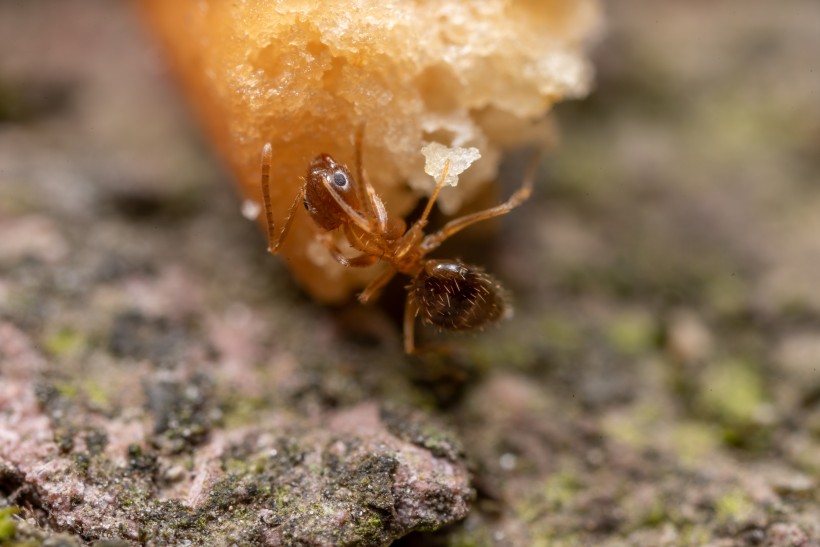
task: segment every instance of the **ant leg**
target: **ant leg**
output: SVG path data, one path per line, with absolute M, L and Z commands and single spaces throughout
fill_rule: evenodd
M 303 184 L 303 186 L 297 194 L 291 206 L 281 231 L 275 242 L 269 244 L 269 252 L 276 255 L 278 251 L 289 231 L 296 213 L 299 203 L 303 201 L 305 189 Z M 269 243 L 271 236 L 269 228 Z
M 363 143 L 365 127 L 365 123 L 361 122 L 357 127 L 354 140 L 354 148 L 356 168 L 356 180 L 362 183 L 364 179 L 363 172 Z M 360 203 L 364 204 L 368 203 L 360 185 L 356 185 L 356 193 Z
M 331 234 L 326 232 L 317 235 L 317 239 L 321 242 L 336 261 L 346 267 L 367 267 L 379 261 L 381 257 L 374 255 L 370 255 L 364 254 L 349 258 L 345 256 L 335 243 L 332 238 Z
M 385 206 L 382 201 L 376 193 L 375 190 L 367 178 L 365 177 L 363 180 L 367 194 L 368 201 L 372 212 L 375 214 L 378 224 L 379 233 L 384 233 L 386 230 L 388 218 Z
M 360 202 L 368 204 L 371 216 L 375 216 L 378 222 L 378 228 L 380 233 L 384 233 L 386 230 L 388 218 L 385 206 L 376 193 L 364 169 L 363 162 L 363 142 L 365 127 L 364 121 L 358 127 L 355 140 L 355 149 L 356 171 L 357 179 L 364 187 L 367 196 L 359 195 Z
M 278 250 L 288 233 L 295 215 L 299 203 L 304 197 L 305 185 L 300 189 L 290 208 L 282 229 L 278 237 L 274 238 L 274 224 L 270 194 L 270 172 L 272 153 L 272 148 L 270 143 L 266 143 L 263 148 L 262 164 L 261 185 L 263 197 L 263 203 L 265 211 L 268 240 L 268 251 L 272 254 L 277 254 Z
M 428 200 L 426 207 L 416 224 L 422 226 L 426 225 L 428 218 L 432 211 L 433 206 L 445 182 L 450 166 L 450 159 L 446 160 L 440 177 L 432 194 Z
M 366 286 L 364 290 L 357 296 L 360 303 L 365 304 L 379 292 L 397 273 L 392 267 L 383 272 Z
M 395 248 L 394 256 L 399 257 L 403 256 L 412 249 L 416 247 L 423 235 L 423 229 L 426 225 L 433 206 L 444 184 L 449 169 L 450 161 L 446 160 L 442 174 L 433 193 L 429 199 L 421 217 L 406 231 Z
M 366 184 L 366 196 L 360 186 L 356 184 L 356 194 L 365 209 L 364 211 L 357 211 L 340 196 L 327 178 L 321 177 L 322 184 L 336 203 L 350 219 L 350 223 L 354 224 L 368 234 L 376 235 L 383 234 L 387 225 L 387 214 L 383 204 L 368 181 Z M 355 140 L 357 171 L 357 180 L 362 184 L 364 177 L 362 163 L 362 143 L 365 124 L 361 124 L 356 134 Z M 374 218 L 378 225 L 374 226 Z
M 415 327 L 418 310 L 418 306 L 412 293 L 408 293 L 406 301 L 403 326 L 404 330 L 404 349 L 406 354 L 411 355 L 434 353 L 446 354 L 453 353 L 453 347 L 447 344 L 440 344 L 426 345 L 420 348 L 415 346 Z
M 404 321 L 404 349 L 406 354 L 413 354 L 416 352 L 414 338 L 414 333 L 417 311 L 418 311 L 416 303 L 412 293 L 408 293 L 405 306 Z
M 388 219 L 386 210 L 383 203 L 376 193 L 363 167 L 363 142 L 365 127 L 365 123 L 363 122 L 358 126 L 355 138 L 355 147 L 356 177 L 360 184 L 356 186 L 360 203 L 367 204 L 370 216 L 375 217 L 378 223 L 378 227 L 379 233 L 384 233 L 386 229 Z M 362 195 L 361 185 L 363 185 L 366 195 Z
M 268 249 L 270 251 L 273 238 L 274 224 L 271 207 L 270 188 L 269 190 L 270 178 L 270 170 L 272 154 L 272 147 L 270 143 L 266 143 L 263 148 L 261 170 L 261 179 L 260 183 L 263 196 L 263 201 L 266 217 L 266 223 L 268 239 Z
M 325 177 L 321 177 L 322 184 L 329 193 L 331 197 L 335 202 L 345 213 L 350 219 L 352 223 L 356 224 L 360 228 L 367 233 L 372 234 L 373 232 L 373 226 L 371 222 L 342 199 L 331 185 L 331 184 Z M 369 210 L 367 215 L 371 215 Z
M 440 230 L 427 236 L 421 244 L 424 254 L 435 249 L 448 238 L 467 227 L 478 222 L 486 220 L 506 214 L 526 201 L 531 195 L 533 187 L 533 182 L 540 154 L 536 154 L 529 166 L 521 186 L 507 201 L 494 207 L 460 217 L 449 222 Z

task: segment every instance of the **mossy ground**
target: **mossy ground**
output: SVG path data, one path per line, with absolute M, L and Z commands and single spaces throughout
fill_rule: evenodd
M 491 243 L 465 235 L 446 250 L 476 259 L 506 282 L 517 305 L 514 319 L 474 337 L 455 337 L 459 351 L 450 358 L 403 357 L 396 315 L 402 287 L 396 284 L 381 307 L 325 309 L 304 298 L 281 264 L 265 255 L 262 235 L 239 214 L 239 203 L 150 61 L 133 20 L 119 3 L 13 3 L 0 7 L 0 20 L 21 22 L 0 44 L 38 70 L 4 56 L 0 62 L 0 198 L 0 321 L 19 331 L 45 360 L 36 388 L 38 406 L 49 419 L 60 455 L 73 462 L 68 472 L 116 494 L 118 510 L 140 525 L 137 540 L 267 542 L 266 531 L 292 522 L 307 525 L 327 505 L 297 504 L 301 474 L 328 479 L 327 502 L 369 507 L 344 536 L 321 535 L 330 542 L 384 544 L 392 536 L 387 481 L 396 464 L 387 453 L 345 463 L 329 453 L 303 463 L 299 431 L 276 440 L 275 457 L 254 458 L 255 447 L 237 442 L 222 460 L 225 478 L 207 486 L 197 510 L 169 495 L 212 436 L 255 425 L 273 415 L 309 420 L 368 400 L 383 403 L 382 420 L 394 436 L 450 461 L 468 460 L 477 497 L 466 520 L 433 533 L 439 522 L 423 523 L 399 545 L 815 545 L 820 533 L 820 291 L 820 185 L 820 64 L 820 10 L 814 1 L 744 3 L 742 18 L 736 2 L 673 3 L 631 0 L 611 4 L 609 36 L 598 50 L 599 82 L 592 98 L 557 108 L 563 143 L 548 157 L 534 199 L 506 219 Z M 102 538 L 54 528 L 44 500 L 11 470 L 0 469 L 0 543 L 35 546 L 54 534 L 69 546 Z M 60 41 L 105 14 L 104 48 Z M 135 444 L 105 427 L 109 420 L 145 420 L 151 433 Z M 18 88 L 33 85 L 44 99 L 21 103 Z M 421 408 L 437 417 L 418 421 L 409 407 Z

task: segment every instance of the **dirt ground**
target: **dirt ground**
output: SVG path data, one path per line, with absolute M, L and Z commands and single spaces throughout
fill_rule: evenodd
M 126 3 L 98 0 L 0 2 L 0 545 L 263 544 L 309 545 L 486 546 L 618 545 L 820 546 L 820 36 L 820 2 L 627 0 L 607 3 L 609 29 L 596 52 L 597 90 L 586 100 L 558 105 L 561 143 L 545 160 L 533 199 L 490 231 L 469 232 L 442 251 L 481 263 L 506 283 L 515 304 L 515 317 L 476 336 L 455 336 L 459 351 L 452 357 L 405 357 L 401 351 L 401 282 L 393 286 L 379 306 L 326 308 L 311 302 L 290 278 L 283 264 L 266 254 L 262 234 L 240 214 L 240 200 L 203 141 L 153 47 Z M 502 193 L 516 185 L 516 170 L 510 167 Z

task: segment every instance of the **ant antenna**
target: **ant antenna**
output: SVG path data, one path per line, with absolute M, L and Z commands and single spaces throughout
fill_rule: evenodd
M 266 143 L 263 148 L 261 172 L 261 184 L 263 196 L 263 201 L 266 217 L 268 237 L 268 251 L 273 252 L 271 246 L 273 243 L 274 223 L 273 218 L 269 184 L 270 184 L 270 173 L 272 157 L 272 147 L 270 143 Z
M 263 148 L 261 173 L 261 184 L 263 197 L 263 201 L 266 217 L 266 222 L 268 237 L 268 251 L 272 254 L 276 254 L 288 233 L 295 215 L 299 202 L 303 200 L 304 196 L 304 187 L 298 192 L 290 208 L 283 226 L 278 237 L 274 241 L 274 224 L 272 207 L 270 193 L 270 175 L 272 156 L 272 147 L 270 143 L 266 143 Z
M 439 180 L 431 196 L 428 201 L 424 211 L 418 222 L 424 224 L 431 213 L 432 208 L 445 182 L 448 172 L 450 164 L 450 160 L 448 158 L 445 162 L 443 170 Z
M 355 147 L 356 179 L 359 183 L 356 187 L 357 196 L 361 204 L 368 209 L 370 214 L 367 216 L 375 217 L 378 223 L 378 230 L 383 233 L 386 229 L 387 217 L 387 213 L 382 201 L 378 197 L 374 189 L 365 174 L 363 164 L 363 144 L 365 129 L 365 123 L 363 120 L 358 126 L 355 135 Z
M 355 190 L 360 203 L 369 205 L 369 201 L 364 198 L 366 197 L 362 190 L 363 180 L 364 182 L 363 165 L 363 145 L 365 126 L 364 121 L 358 125 L 355 134 L 354 145 L 356 169 L 356 179 L 360 184 L 356 185 Z

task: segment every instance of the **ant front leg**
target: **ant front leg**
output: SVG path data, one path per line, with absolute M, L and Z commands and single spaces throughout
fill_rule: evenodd
M 317 239 L 326 249 L 337 262 L 346 267 L 367 267 L 372 265 L 381 260 L 381 256 L 364 254 L 353 257 L 346 257 L 333 240 L 332 234 L 328 232 L 317 234 Z
M 463 216 L 446 223 L 442 229 L 426 237 L 420 245 L 425 253 L 430 252 L 438 247 L 448 238 L 473 224 L 506 214 L 526 201 L 532 195 L 533 181 L 540 154 L 536 154 L 532 160 L 520 188 L 505 202 L 485 210 Z
M 272 209 L 272 204 L 270 194 L 270 173 L 272 154 L 272 147 L 270 143 L 266 143 L 263 148 L 261 175 L 261 186 L 263 197 L 263 205 L 265 210 L 268 241 L 268 251 L 272 254 L 277 254 L 280 247 L 289 231 L 296 213 L 297 208 L 300 202 L 304 199 L 305 191 L 305 184 L 303 183 L 292 204 L 289 209 L 288 213 L 278 237 L 274 238 L 274 223 Z

